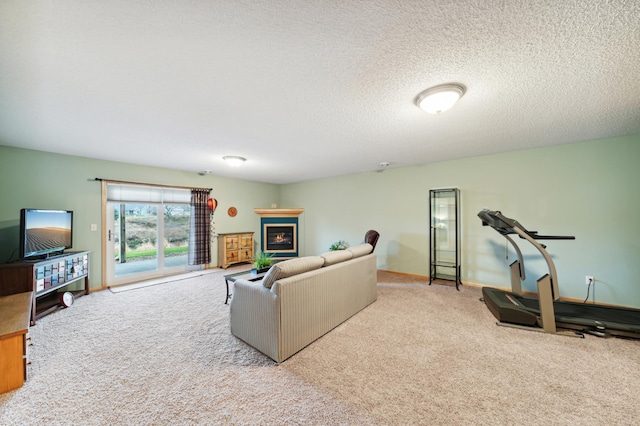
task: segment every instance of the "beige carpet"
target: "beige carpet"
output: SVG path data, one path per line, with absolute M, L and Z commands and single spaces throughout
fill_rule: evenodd
M 478 288 L 427 285 L 421 280 L 380 272 L 378 301 L 285 362 L 279 365 L 230 335 L 222 272 L 118 293 L 102 291 L 78 299 L 72 307 L 42 318 L 31 331 L 33 342 L 29 381 L 20 389 L 0 396 L 0 425 L 84 425 L 299 424 L 364 425 L 368 424 L 617 425 L 637 424 L 640 417 L 640 341 L 595 338 L 576 339 L 497 327 L 494 318 L 481 302 Z

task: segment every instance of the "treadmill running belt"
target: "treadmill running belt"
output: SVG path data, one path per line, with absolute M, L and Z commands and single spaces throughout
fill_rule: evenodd
M 553 302 L 556 323 L 565 327 L 587 331 L 603 328 L 615 334 L 619 331 L 626 333 L 638 334 L 636 336 L 627 336 L 640 338 L 640 310 L 628 308 L 612 307 L 563 301 L 555 301 Z M 528 326 L 541 325 L 537 323 L 540 315 L 539 308 L 539 302 L 537 298 L 527 297 L 489 287 L 483 287 L 482 291 L 485 303 L 489 309 L 499 321 L 509 323 Z

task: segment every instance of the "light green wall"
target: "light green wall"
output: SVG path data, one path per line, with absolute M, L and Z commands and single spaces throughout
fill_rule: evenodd
M 380 269 L 428 276 L 428 189 L 459 187 L 462 199 L 462 281 L 509 288 L 508 264 L 515 259 L 513 251 L 509 249 L 509 260 L 505 259 L 505 240 L 489 227 L 482 227 L 477 214 L 482 208 L 501 210 L 505 215 L 516 219 L 529 229 L 545 234 L 575 235 L 576 241 L 544 241 L 557 266 L 561 296 L 582 300 L 586 295 L 585 274 L 596 277 L 596 301 L 640 308 L 640 226 L 636 217 L 640 207 L 640 135 L 635 135 L 409 167 L 391 168 L 383 172 L 374 172 L 279 186 L 216 176 L 67 156 L 0 146 L 0 262 L 4 262 L 18 246 L 18 215 L 22 207 L 63 208 L 75 211 L 74 248 L 92 250 L 92 288 L 101 284 L 101 232 L 90 232 L 90 223 L 101 223 L 100 184 L 92 180 L 96 177 L 183 186 L 213 187 L 212 195 L 220 202 L 215 215 L 217 232 L 255 231 L 259 240 L 259 219 L 252 208 L 272 206 L 305 208 L 299 223 L 301 256 L 326 252 L 332 242 L 342 239 L 358 245 L 368 229 L 376 229 L 382 234 L 376 250 Z M 547 271 L 544 261 L 526 241 L 518 240 L 524 253 L 527 272 L 526 291 L 535 291 L 535 280 Z M 232 219 L 225 213 L 230 205 L 238 208 L 238 216 Z
M 257 207 L 268 207 L 279 200 L 280 187 L 276 185 L 209 175 L 201 176 L 196 173 L 106 161 L 0 146 L 0 264 L 12 257 L 17 259 L 19 242 L 19 213 L 21 208 L 44 208 L 74 210 L 74 223 L 73 250 L 91 250 L 91 287 L 96 288 L 102 285 L 101 256 L 101 184 L 93 179 L 100 178 L 180 186 L 213 188 L 212 195 L 219 203 L 214 215 L 217 232 L 254 231 L 259 241 L 259 216 L 252 210 Z M 229 206 L 235 206 L 239 212 L 235 218 L 229 217 L 226 212 Z M 216 265 L 217 249 L 213 249 L 212 265 Z M 90 231 L 90 224 L 98 224 L 98 231 Z
M 517 220 L 530 230 L 549 235 L 575 235 L 576 241 L 543 241 L 556 264 L 561 296 L 577 299 L 586 298 L 585 275 L 594 275 L 597 281 L 595 297 L 597 302 L 640 307 L 640 225 L 638 219 L 640 208 L 640 135 L 635 135 L 478 157 L 411 167 L 391 168 L 383 172 L 375 172 L 283 185 L 281 191 L 281 205 L 305 208 L 303 250 L 307 255 L 324 252 L 334 240 L 345 239 L 353 245 L 361 242 L 367 229 L 376 229 L 382 234 L 377 248 L 378 268 L 428 276 L 428 189 L 456 187 L 461 189 L 462 243 L 462 281 L 509 288 L 508 265 L 516 258 L 512 248 L 506 260 L 505 239 L 491 228 L 482 226 L 477 214 L 483 208 L 498 210 Z M 536 279 L 547 272 L 546 264 L 536 250 L 524 240 L 517 239 L 524 254 L 527 276 L 524 291 L 536 291 Z

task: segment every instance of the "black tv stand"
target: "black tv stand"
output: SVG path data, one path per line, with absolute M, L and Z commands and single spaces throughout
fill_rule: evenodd
M 60 293 L 65 291 L 72 284 L 84 281 L 83 289 L 71 290 L 74 296 L 78 297 L 89 293 L 89 252 L 84 250 L 79 252 L 69 252 L 42 259 L 29 259 L 7 264 L 0 265 L 0 296 L 21 293 L 30 291 L 34 293 L 31 316 L 31 325 L 35 325 L 37 319 L 62 307 L 60 299 Z

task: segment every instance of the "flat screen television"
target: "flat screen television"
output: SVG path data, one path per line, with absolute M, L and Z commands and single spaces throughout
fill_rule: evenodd
M 73 221 L 73 212 L 62 210 L 30 209 L 22 209 L 20 217 L 20 258 L 24 259 L 48 257 L 57 254 L 61 254 L 64 250 L 72 247 Z

